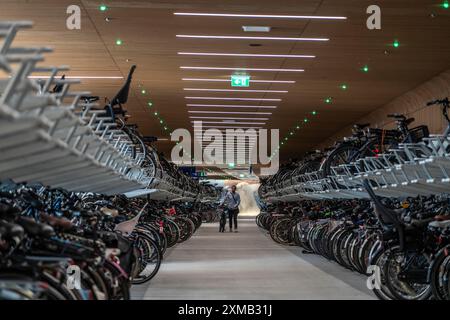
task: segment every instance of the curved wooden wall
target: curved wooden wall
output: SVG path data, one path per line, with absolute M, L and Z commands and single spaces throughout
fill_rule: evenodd
M 438 106 L 427 107 L 426 103 L 432 100 L 444 98 L 450 96 L 450 70 L 447 70 L 416 88 L 398 97 L 386 105 L 381 107 L 365 116 L 360 119 L 357 123 L 371 123 L 371 127 L 384 128 L 388 129 L 395 127 L 395 122 L 391 119 L 386 117 L 387 114 L 398 113 L 407 115 L 416 119 L 412 126 L 425 125 L 429 127 L 430 133 L 435 134 L 443 132 L 447 125 L 442 115 L 441 110 Z M 325 148 L 335 143 L 335 141 L 351 134 L 351 125 L 340 131 L 317 146 L 317 149 Z

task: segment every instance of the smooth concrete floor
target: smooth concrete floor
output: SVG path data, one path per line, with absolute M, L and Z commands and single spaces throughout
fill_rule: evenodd
M 244 300 L 275 299 L 373 299 L 376 297 L 366 288 L 366 278 L 358 274 L 316 255 L 302 253 L 300 248 L 282 246 L 275 243 L 268 234 L 256 226 L 254 219 L 239 219 L 239 233 L 219 233 L 217 224 L 203 224 L 194 236 L 186 242 L 168 250 L 159 272 L 149 283 L 132 287 L 132 299 L 191 299 L 195 300 L 222 299 L 240 299 Z

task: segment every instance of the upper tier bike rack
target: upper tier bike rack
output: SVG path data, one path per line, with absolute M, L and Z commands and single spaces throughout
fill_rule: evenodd
M 0 179 L 10 178 L 18 182 L 36 182 L 77 192 L 90 192 L 106 194 L 125 194 L 140 190 L 140 194 L 150 194 L 154 198 L 168 199 L 181 198 L 187 201 L 193 201 L 201 196 L 213 198 L 218 197 L 217 190 L 202 187 L 199 183 L 180 173 L 176 167 L 170 165 L 150 146 L 146 146 L 146 153 L 139 149 L 136 144 L 106 111 L 96 109 L 97 104 L 81 99 L 91 93 L 71 91 L 71 86 L 80 82 L 79 80 L 61 78 L 61 73 L 69 70 L 67 66 L 38 67 L 37 64 L 44 61 L 44 54 L 52 51 L 48 47 L 29 48 L 12 46 L 17 32 L 32 26 L 32 22 L 0 22 L 0 70 L 9 76 L 0 80 Z M 56 85 L 60 89 L 52 93 L 51 88 Z M 41 78 L 36 81 L 36 74 Z

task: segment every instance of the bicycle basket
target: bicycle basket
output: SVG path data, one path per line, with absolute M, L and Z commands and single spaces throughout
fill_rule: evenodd
M 426 125 L 423 125 L 419 126 L 409 130 L 409 134 L 413 143 L 416 143 L 422 141 L 424 137 L 425 138 L 429 136 L 429 130 L 427 126 Z
M 380 140 L 383 136 L 384 140 L 394 140 L 398 138 L 400 134 L 399 131 L 395 130 L 386 130 L 375 128 L 369 128 L 368 131 L 370 136 L 375 136 L 380 138 Z

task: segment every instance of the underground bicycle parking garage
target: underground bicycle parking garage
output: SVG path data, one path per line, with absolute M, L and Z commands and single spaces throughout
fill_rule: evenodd
M 0 300 L 152 300 L 191 301 L 175 305 L 177 315 L 206 317 L 247 315 L 270 317 L 278 308 L 270 303 L 280 300 L 450 300 L 450 41 L 450 3 L 444 0 L 321 1 L 211 1 L 45 0 L 28 1 L 0 0 Z M 223 308 L 208 307 L 215 301 L 248 301 L 241 305 L 223 304 Z

